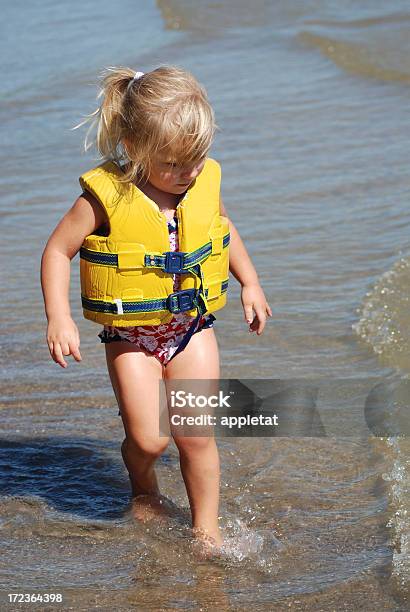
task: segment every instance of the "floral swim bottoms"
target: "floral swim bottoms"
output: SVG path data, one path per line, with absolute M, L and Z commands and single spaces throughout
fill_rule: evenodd
M 194 323 L 194 319 L 190 317 L 186 319 L 182 319 L 175 315 L 173 319 L 168 323 L 157 326 L 140 326 L 122 327 L 104 326 L 104 329 L 98 335 L 103 343 L 109 343 L 115 341 L 127 341 L 133 343 L 141 351 L 149 355 L 153 355 L 165 366 L 182 348 L 182 343 L 189 333 L 191 327 Z M 198 332 L 205 328 L 213 326 L 214 316 L 211 314 L 206 316 L 202 316 L 196 323 L 190 335 Z
M 153 326 L 140 326 L 118 327 L 106 325 L 98 335 L 102 343 L 109 343 L 115 341 L 127 341 L 133 343 L 141 351 L 149 355 L 155 356 L 164 366 L 179 352 L 185 347 L 192 335 L 208 327 L 212 327 L 215 317 L 211 314 L 194 319 L 182 311 L 174 315 L 169 323 Z M 177 219 L 175 216 L 172 221 L 168 222 L 168 226 L 171 251 L 178 251 Z M 180 290 L 179 276 L 174 274 L 174 291 Z

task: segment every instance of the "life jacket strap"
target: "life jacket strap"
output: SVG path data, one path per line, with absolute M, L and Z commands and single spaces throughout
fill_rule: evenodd
M 166 252 L 160 255 L 147 253 L 136 253 L 125 251 L 122 255 L 127 255 L 126 264 L 126 269 L 139 268 L 159 268 L 169 273 L 190 273 L 192 267 L 204 262 L 212 253 L 212 242 L 209 242 L 192 252 L 186 252 L 174 251 Z M 95 264 L 112 267 L 121 267 L 120 263 L 121 253 L 111 253 L 96 251 L 83 246 L 80 249 L 80 258 Z M 230 240 L 230 236 L 228 232 L 223 238 L 223 248 L 228 247 Z
M 82 304 L 83 308 L 90 311 L 111 314 L 111 315 L 141 313 L 150 313 L 158 311 L 168 311 L 174 314 L 197 308 L 198 314 L 203 314 L 208 310 L 207 299 L 208 290 L 207 289 L 201 294 L 200 289 L 189 289 L 176 292 L 163 299 L 142 300 L 134 301 L 130 300 L 124 301 L 117 299 L 111 302 L 99 300 L 93 300 L 81 295 Z M 224 280 L 221 285 L 221 294 L 226 292 L 228 287 L 228 280 Z
M 146 253 L 144 264 L 146 268 L 154 267 L 158 267 L 168 273 L 187 273 L 191 272 L 192 267 L 204 262 L 209 256 L 213 254 L 213 242 L 208 242 L 194 251 L 190 252 L 171 251 L 165 252 L 161 255 Z M 230 233 L 223 237 L 222 244 L 222 248 L 227 248 L 230 241 Z
M 129 269 L 134 268 L 159 268 L 169 274 L 193 274 L 200 280 L 199 288 L 179 291 L 172 293 L 165 299 L 143 300 L 136 302 L 130 301 L 124 302 L 117 297 L 113 303 L 99 300 L 92 300 L 82 296 L 83 308 L 93 311 L 114 314 L 140 313 L 167 310 L 175 314 L 196 308 L 198 316 L 204 314 L 208 311 L 207 295 L 209 291 L 204 289 L 204 277 L 201 264 L 213 253 L 213 242 L 209 242 L 192 252 L 169 251 L 160 255 L 152 253 L 126 251 L 115 253 L 98 252 L 84 247 L 80 247 L 80 258 L 92 263 L 99 265 Z M 220 240 L 224 249 L 229 245 L 230 237 L 229 233 Z M 223 281 L 221 289 L 221 293 L 226 282 L 225 291 L 227 290 L 227 281 Z

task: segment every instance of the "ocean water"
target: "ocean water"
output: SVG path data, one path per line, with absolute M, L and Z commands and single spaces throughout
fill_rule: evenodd
M 1 395 L 0 520 L 2 610 L 7 592 L 64 592 L 64 603 L 54 609 L 155 610 L 171 609 L 272 610 L 408 610 L 410 572 L 408 390 L 410 367 L 409 163 L 410 10 L 407 2 L 263 1 L 198 1 L 116 2 L 13 3 L 3 7 L 1 127 L 2 131 L 1 173 L 2 275 Z M 123 430 L 106 370 L 104 350 L 97 337 L 99 327 L 82 318 L 79 295 L 78 255 L 72 262 L 71 295 L 72 314 L 80 330 L 83 361 L 63 370 L 49 359 L 39 274 L 42 249 L 54 226 L 81 192 L 77 178 L 98 161 L 96 151 L 82 152 L 83 131 L 70 129 L 96 107 L 97 76 L 105 66 L 125 65 L 144 72 L 165 63 L 190 69 L 208 90 L 219 128 L 212 154 L 222 165 L 222 194 L 228 214 L 237 227 L 254 262 L 274 315 L 260 338 L 246 332 L 237 282 L 231 277 L 228 304 L 215 321 L 224 378 L 321 379 L 323 395 L 319 410 L 326 436 L 218 439 L 221 461 L 221 522 L 229 551 L 225 558 L 199 562 L 188 534 L 188 502 L 180 475 L 176 447 L 172 444 L 157 465 L 161 488 L 180 510 L 167 524 L 138 525 L 130 514 L 128 478 L 119 453 Z M 363 389 L 376 384 L 398 392 L 372 395 L 371 409 L 378 418 L 398 412 L 403 435 L 372 435 L 363 427 Z

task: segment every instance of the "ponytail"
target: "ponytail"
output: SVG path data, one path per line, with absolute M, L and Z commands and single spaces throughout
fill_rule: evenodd
M 101 105 L 72 130 L 91 122 L 84 141 L 85 152 L 94 144 L 87 139 L 91 131 L 96 125 L 97 131 L 95 144 L 103 161 L 114 161 L 120 166 L 125 161 L 129 167 L 117 179 L 123 183 L 133 182 L 137 179 L 148 179 L 153 158 L 158 152 L 171 157 L 181 164 L 196 162 L 207 154 L 212 142 L 216 126 L 213 111 L 204 88 L 189 72 L 174 66 L 161 66 L 147 73 L 136 72 L 126 67 L 107 67 L 100 75 L 100 91 L 96 100 L 103 96 Z
M 119 163 L 127 158 L 122 141 L 125 131 L 123 109 L 124 98 L 128 88 L 134 76 L 134 72 L 128 68 L 107 67 L 100 75 L 100 90 L 97 96 L 97 100 L 102 97 L 102 101 L 99 107 L 93 112 L 86 116 L 85 120 L 72 128 L 74 130 L 91 121 L 84 140 L 84 151 L 86 152 L 95 144 L 103 160 L 114 160 Z M 95 141 L 89 141 L 89 135 L 96 126 L 97 130 Z

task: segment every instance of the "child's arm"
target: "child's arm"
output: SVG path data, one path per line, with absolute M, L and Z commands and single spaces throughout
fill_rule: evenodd
M 257 336 L 262 333 L 266 323 L 266 315 L 272 316 L 272 312 L 259 282 L 258 276 L 239 234 L 234 225 L 227 214 L 221 197 L 220 200 L 220 214 L 228 218 L 230 230 L 229 265 L 230 271 L 242 286 L 241 297 L 242 304 L 244 309 L 245 319 L 250 324 L 249 331 L 252 332 L 257 331 Z M 256 316 L 253 319 L 253 310 Z
M 41 283 L 48 323 L 47 332 L 47 343 L 53 360 L 65 368 L 67 364 L 63 356 L 72 354 L 77 361 L 81 361 L 81 355 L 79 350 L 80 342 L 78 329 L 71 317 L 69 298 L 70 262 L 79 250 L 86 236 L 92 233 L 105 222 L 105 214 L 100 204 L 91 194 L 83 193 L 75 202 L 72 207 L 61 220 L 51 235 L 43 252 L 41 263 Z

